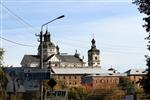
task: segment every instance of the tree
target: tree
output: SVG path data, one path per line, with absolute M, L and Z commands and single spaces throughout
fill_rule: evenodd
M 68 99 L 71 100 L 87 100 L 87 96 L 88 94 L 86 88 L 84 86 L 81 86 L 77 87 L 71 87 L 68 92 Z
M 128 94 L 132 93 L 135 89 L 133 84 L 131 82 L 128 77 L 120 77 L 119 83 L 119 87 L 123 88 L 121 89 L 125 91 L 126 91 L 127 95 Z
M 5 100 L 6 98 L 6 94 L 5 89 L 7 80 L 5 74 L 3 70 L 3 62 L 2 64 L 3 60 L 3 57 L 4 51 L 1 47 L 0 50 L 0 100 Z
M 4 51 L 1 47 L 0 49 L 0 67 L 2 67 L 3 57 Z
M 150 50 L 150 0 L 134 0 L 134 2 L 133 3 L 137 5 L 140 12 L 141 13 L 147 14 L 146 15 L 146 17 L 142 19 L 145 21 L 145 25 L 142 26 L 145 27 L 147 32 L 148 32 L 148 37 L 146 38 L 148 41 L 148 46 L 147 44 L 149 52 Z M 143 78 L 140 82 L 139 80 L 140 85 L 143 87 L 145 93 L 149 95 L 150 97 L 150 57 L 148 54 L 146 57 L 147 64 L 146 64 L 148 67 L 147 72 L 148 72 Z
M 121 87 L 114 86 L 116 87 L 106 88 L 108 87 L 101 88 L 97 89 L 99 88 L 93 90 L 88 93 L 88 98 L 85 100 L 121 100 L 123 95 L 125 95 L 124 91 L 119 88 Z

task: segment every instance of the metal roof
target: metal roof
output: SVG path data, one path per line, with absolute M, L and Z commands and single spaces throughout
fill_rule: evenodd
M 60 60 L 63 62 L 76 63 L 83 63 L 82 59 L 78 58 L 80 57 L 76 57 L 73 55 L 59 55 Z
M 117 77 L 121 76 L 119 77 L 123 76 L 127 76 L 127 74 L 125 73 L 102 73 L 98 74 L 93 74 L 85 76 L 86 77 L 94 77 L 103 76 L 107 76 L 112 77 L 110 76 L 114 77 L 117 76 Z
M 61 62 L 74 63 L 84 63 L 82 59 L 78 57 L 76 57 L 73 55 L 56 55 L 60 60 Z M 29 62 L 40 62 L 40 57 L 37 55 L 24 55 L 23 60 L 22 58 L 21 64 Z M 45 61 L 46 61 L 55 55 L 52 55 L 48 57 Z
M 127 75 L 145 75 L 147 73 L 146 69 L 130 69 L 124 73 L 127 73 Z
M 21 64 L 29 62 L 40 62 L 40 56 L 36 55 L 24 55 L 23 60 L 22 58 Z
M 66 68 L 68 67 L 64 68 L 52 68 L 56 75 L 57 74 L 95 74 L 108 73 L 112 73 L 112 71 L 104 70 L 106 69 L 101 69 L 100 67 L 94 68 L 91 67 L 91 69 L 88 65 L 88 68 L 84 67 L 78 68 Z

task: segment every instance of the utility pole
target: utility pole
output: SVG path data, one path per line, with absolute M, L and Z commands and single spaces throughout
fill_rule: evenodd
M 61 16 L 60 16 L 48 22 L 47 22 L 41 26 L 41 31 L 39 37 L 40 35 L 40 66 L 39 66 L 41 70 L 43 67 L 43 28 L 46 24 L 47 25 L 52 22 L 58 19 L 60 19 L 64 17 L 64 15 L 63 15 Z M 43 100 L 43 84 L 41 79 L 40 82 L 40 100 Z
M 41 27 L 40 38 L 40 69 L 44 68 L 43 67 L 43 34 L 42 29 Z M 43 84 L 41 79 L 40 82 L 40 100 L 43 100 Z

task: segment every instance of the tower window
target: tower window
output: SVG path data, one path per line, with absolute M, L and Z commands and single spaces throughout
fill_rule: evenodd
M 95 60 L 97 60 L 97 57 L 95 57 Z

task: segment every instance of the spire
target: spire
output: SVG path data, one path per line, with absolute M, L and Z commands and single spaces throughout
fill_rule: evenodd
M 44 42 L 50 42 L 51 41 L 50 36 L 50 32 L 48 32 L 48 27 L 46 27 L 46 30 L 44 36 Z
M 59 46 L 57 44 L 56 48 L 58 56 L 60 54 L 59 50 Z
M 94 49 L 96 49 L 96 46 L 95 42 L 96 42 L 94 38 L 93 38 L 91 42 L 92 44 L 91 48 Z
M 91 45 L 92 43 L 91 48 L 92 49 L 88 50 L 88 66 L 97 67 L 100 65 L 100 60 L 99 56 L 100 52 L 99 49 L 96 48 L 96 42 L 94 38 L 94 35 L 91 41 Z
M 75 55 L 74 56 L 78 58 L 79 58 L 79 53 L 78 55 L 77 48 L 75 51 Z

